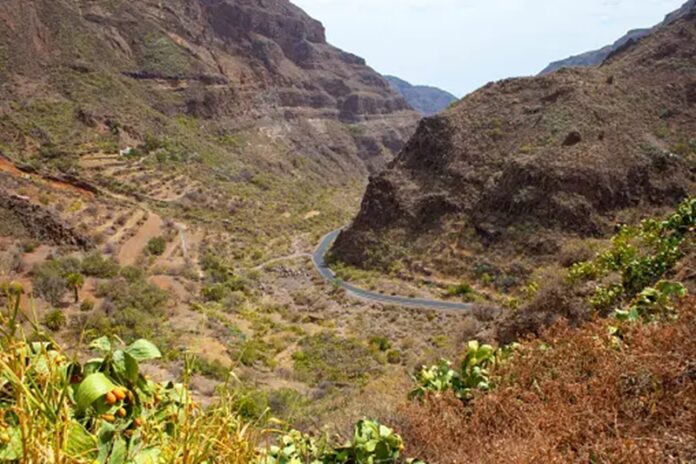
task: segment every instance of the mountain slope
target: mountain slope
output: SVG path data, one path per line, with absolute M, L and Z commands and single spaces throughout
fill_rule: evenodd
M 616 222 L 633 221 L 660 205 L 672 205 L 694 190 L 696 150 L 696 79 L 696 15 L 692 14 L 656 31 L 635 45 L 616 54 L 599 69 L 568 69 L 543 77 L 506 80 L 485 86 L 442 114 L 422 121 L 415 135 L 388 169 L 371 179 L 359 215 L 337 241 L 333 251 L 339 259 L 358 266 L 435 271 L 449 275 L 511 275 L 525 279 L 524 261 L 557 254 L 570 237 L 604 237 Z
M 630 31 L 611 45 L 606 46 L 600 49 L 587 52 L 554 62 L 541 71 L 541 75 L 550 73 L 562 68 L 573 67 L 586 67 L 599 65 L 610 55 L 624 46 L 629 43 L 640 39 L 646 36 L 656 28 L 669 24 L 687 14 L 696 4 L 696 0 L 689 0 L 679 9 L 666 16 L 664 21 L 652 28 L 637 29 Z
M 435 87 L 418 85 L 415 86 L 397 77 L 391 76 L 384 76 L 391 86 L 401 94 L 412 107 L 424 116 L 430 116 L 439 112 L 445 109 L 451 104 L 457 100 L 457 97 L 445 91 Z
M 72 152 L 76 133 L 81 133 L 78 142 L 90 142 L 99 137 L 88 126 L 108 121 L 118 125 L 119 145 L 140 141 L 150 132 L 168 132 L 163 127 L 168 118 L 183 116 L 205 121 L 213 133 L 228 133 L 251 129 L 289 142 L 322 165 L 328 162 L 347 175 L 364 175 L 364 166 L 377 170 L 401 146 L 417 119 L 404 100 L 360 58 L 327 45 L 322 25 L 286 0 L 194 0 L 117 2 L 60 0 L 27 2 L 12 0 L 0 4 L 0 73 L 6 83 L 2 88 L 3 141 L 6 151 L 24 154 L 31 145 L 60 145 Z M 40 103 L 51 111 L 82 112 L 82 120 L 65 116 L 58 130 L 48 126 L 37 132 L 21 116 L 32 117 L 31 110 Z M 12 111 L 11 102 L 18 106 Z

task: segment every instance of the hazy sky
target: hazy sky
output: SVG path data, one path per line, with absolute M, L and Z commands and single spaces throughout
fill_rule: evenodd
M 326 26 L 328 39 L 332 44 L 366 58 L 369 65 L 384 74 L 394 74 L 413 83 L 434 85 L 461 96 L 493 80 L 509 77 L 536 74 L 550 62 L 612 43 L 630 29 L 651 26 L 661 21 L 665 15 L 681 6 L 687 0 L 291 0 Z

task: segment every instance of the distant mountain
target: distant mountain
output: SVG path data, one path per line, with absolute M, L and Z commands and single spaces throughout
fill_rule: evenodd
M 682 7 L 666 16 L 664 21 L 652 28 L 635 29 L 630 31 L 614 43 L 597 50 L 587 52 L 554 62 L 545 68 L 540 74 L 543 75 L 548 74 L 562 68 L 575 67 L 586 67 L 599 65 L 610 55 L 614 52 L 632 41 L 636 41 L 644 37 L 657 28 L 671 23 L 682 17 L 696 7 L 696 0 L 688 0 Z
M 393 76 L 384 76 L 393 88 L 398 91 L 415 110 L 426 116 L 431 116 L 445 109 L 453 102 L 457 100 L 457 97 L 441 89 L 429 86 L 417 85 L 413 85 L 408 82 Z

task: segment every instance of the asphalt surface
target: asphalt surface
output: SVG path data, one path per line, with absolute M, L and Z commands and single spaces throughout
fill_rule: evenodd
M 338 229 L 329 233 L 323 237 L 318 247 L 312 256 L 312 260 L 317 270 L 326 281 L 334 285 L 337 285 L 347 291 L 350 295 L 360 299 L 375 302 L 413 308 L 463 311 L 470 310 L 472 306 L 471 304 L 412 298 L 408 297 L 387 295 L 366 290 L 347 283 L 337 277 L 325 262 L 325 255 L 342 229 Z

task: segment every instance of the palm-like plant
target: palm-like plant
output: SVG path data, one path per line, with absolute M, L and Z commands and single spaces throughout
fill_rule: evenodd
M 66 283 L 68 287 L 74 291 L 74 295 L 75 303 L 79 303 L 79 290 L 83 287 L 85 283 L 85 279 L 83 275 L 79 273 L 71 273 L 66 276 Z

